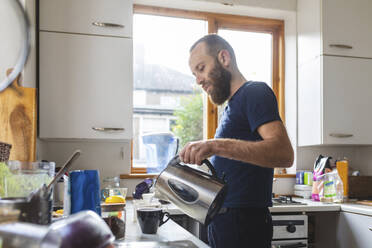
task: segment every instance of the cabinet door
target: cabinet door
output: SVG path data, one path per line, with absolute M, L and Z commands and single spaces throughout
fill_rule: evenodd
M 339 220 L 337 227 L 337 243 L 336 247 L 343 248 L 351 248 L 349 247 L 358 248 L 362 248 L 371 247 L 372 241 L 372 217 L 353 213 L 341 212 Z
M 40 0 L 40 31 L 53 31 L 88 34 L 105 35 L 128 37 L 132 37 L 132 15 L 133 13 L 132 0 Z
M 370 32 L 372 24 L 372 17 L 371 13 L 372 7 L 372 0 L 323 0 L 322 5 L 322 20 L 323 54 L 334 55 L 341 55 L 372 58 L 372 51 L 371 47 L 372 41 L 372 32 Z M 337 44 L 350 46 L 353 48 L 340 48 L 330 45 L 337 45 Z
M 322 140 L 321 131 L 322 131 L 321 120 L 322 107 L 321 94 L 322 90 L 321 79 L 321 60 L 319 56 L 311 61 L 298 67 L 298 146 L 308 146 L 321 144 Z
M 132 40 L 125 38 L 64 34 L 65 33 L 40 32 L 40 138 L 47 138 L 129 139 L 132 137 L 132 90 L 133 86 L 132 57 Z M 92 127 L 101 128 L 119 128 L 124 130 L 103 132 L 93 130 Z
M 371 113 L 372 105 L 372 59 L 363 59 L 327 56 L 323 56 L 323 140 L 324 144 L 372 144 L 372 136 L 371 125 L 372 117 Z

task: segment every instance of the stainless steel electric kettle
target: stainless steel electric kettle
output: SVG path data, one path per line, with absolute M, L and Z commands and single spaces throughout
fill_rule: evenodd
M 180 162 L 179 156 L 175 156 L 168 164 L 158 177 L 155 184 L 155 196 L 159 199 L 170 201 L 182 210 L 186 214 L 203 224 L 208 225 L 213 218 L 219 211 L 225 198 L 227 191 L 227 186 L 223 179 L 218 178 L 215 170 L 211 163 L 207 160 L 203 160 L 203 164 L 207 165 L 211 172 L 210 174 L 192 168 Z

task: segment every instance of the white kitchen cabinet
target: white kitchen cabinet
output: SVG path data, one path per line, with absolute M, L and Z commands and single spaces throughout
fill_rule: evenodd
M 372 105 L 372 51 L 371 47 L 372 41 L 372 33 L 367 31 L 372 24 L 372 0 L 357 0 L 353 1 L 343 0 L 298 0 L 297 4 L 298 54 L 298 142 L 299 146 L 325 145 L 372 145 L 372 134 L 369 126 L 372 121 L 372 117 L 368 114 Z
M 372 144 L 372 137 L 371 126 L 372 118 L 370 114 L 372 103 L 372 59 L 349 58 L 333 56 L 321 56 L 299 67 L 298 82 L 298 137 L 300 146 L 304 146 L 328 144 L 338 145 L 341 144 Z
M 46 32 L 41 31 L 39 40 L 40 50 L 40 129 L 39 138 L 56 139 L 132 139 L 132 91 L 133 87 L 132 52 L 132 39 L 125 38 Z M 99 130 L 102 128 L 109 128 L 105 131 Z
M 346 212 L 341 212 L 339 218 L 337 225 L 337 241 L 336 247 L 341 248 L 351 248 L 349 247 L 358 248 L 364 248 L 371 247 L 372 243 L 372 217 L 359 214 L 350 213 Z
M 372 1 L 368 0 L 310 0 L 297 0 L 298 54 L 298 60 L 300 65 L 320 55 L 336 55 L 357 57 L 372 58 L 372 51 L 371 47 L 372 41 L 372 32 L 369 32 L 372 22 L 372 17 L 371 13 L 372 7 Z
M 85 34 L 104 35 L 126 37 L 132 37 L 132 15 L 133 9 L 132 4 L 132 0 L 40 0 L 40 31 L 48 31 L 74 33 Z

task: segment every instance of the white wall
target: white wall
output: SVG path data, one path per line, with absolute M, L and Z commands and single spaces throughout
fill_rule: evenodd
M 355 161 L 353 162 L 352 160 L 350 166 L 358 170 L 364 175 L 372 175 L 372 147 L 368 146 L 364 146 L 366 147 L 359 147 L 356 152 L 357 155 Z

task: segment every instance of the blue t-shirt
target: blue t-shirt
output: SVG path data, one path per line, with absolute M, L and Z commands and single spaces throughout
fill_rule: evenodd
M 260 82 L 248 81 L 238 89 L 229 101 L 223 112 L 219 125 L 216 131 L 215 138 L 230 138 L 251 141 L 260 141 L 262 138 L 257 131 L 258 127 L 266 123 L 277 120 L 281 120 L 278 111 L 276 98 L 272 90 L 267 84 Z M 272 206 L 272 192 L 273 172 L 273 168 L 266 168 L 251 164 L 218 156 L 212 156 L 211 162 L 215 168 L 220 178 L 224 173 L 228 189 L 226 198 L 223 207 L 267 207 Z

